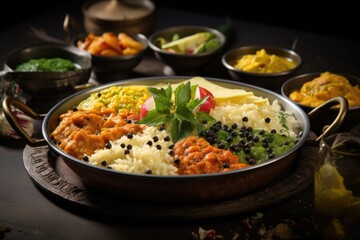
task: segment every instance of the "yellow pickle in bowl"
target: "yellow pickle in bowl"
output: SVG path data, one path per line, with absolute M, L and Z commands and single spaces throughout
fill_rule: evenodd
M 261 49 L 254 54 L 248 54 L 243 56 L 237 60 L 234 67 L 243 71 L 252 72 L 265 73 L 269 73 L 284 72 L 289 70 L 295 68 L 296 64 L 292 61 L 284 57 L 278 56 L 274 54 L 268 54 L 265 49 Z
M 360 169 L 360 136 L 348 133 L 338 133 L 325 138 L 321 141 L 318 162 L 317 160 L 315 167 L 314 192 L 314 213 L 313 217 L 314 227 L 323 235 L 325 239 L 360 239 L 360 230 L 358 226 L 360 219 L 360 179 L 359 175 Z

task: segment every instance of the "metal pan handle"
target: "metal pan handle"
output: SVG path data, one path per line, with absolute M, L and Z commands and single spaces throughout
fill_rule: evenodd
M 63 28 L 65 35 L 65 40 L 68 44 L 72 44 L 71 31 L 71 26 L 73 29 L 74 35 L 75 38 L 80 36 L 80 30 L 79 25 L 77 21 L 74 16 L 70 15 L 71 14 L 66 14 L 63 24 Z
M 6 97 L 3 102 L 2 105 L 3 111 L 6 118 L 10 125 L 17 133 L 21 138 L 23 140 L 30 146 L 34 147 L 39 146 L 46 144 L 46 143 L 45 139 L 35 139 L 30 136 L 29 135 L 20 125 L 12 113 L 11 108 L 14 107 L 22 111 L 30 117 L 34 119 L 41 120 L 43 120 L 46 114 L 39 114 L 34 111 L 29 107 L 18 99 L 14 97 Z
M 316 140 L 316 142 L 318 142 L 323 138 L 330 135 L 334 134 L 340 127 L 344 121 L 347 115 L 349 107 L 348 102 L 346 98 L 341 96 L 339 96 L 331 99 L 327 101 L 321 105 L 315 108 L 310 112 L 309 111 L 308 116 L 310 119 L 315 118 L 320 115 L 326 113 L 327 110 L 332 107 L 336 105 L 340 105 L 338 115 L 330 125 L 327 125 L 323 127 L 322 133 Z

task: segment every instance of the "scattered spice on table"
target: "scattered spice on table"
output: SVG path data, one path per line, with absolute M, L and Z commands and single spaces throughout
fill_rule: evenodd
M 241 219 L 241 223 L 237 229 L 232 231 L 229 233 L 223 233 L 219 232 L 215 229 L 207 229 L 203 227 L 199 227 L 197 232 L 192 232 L 193 240 L 251 240 L 255 239 L 264 240 L 270 240 L 274 239 L 278 240 L 299 239 L 303 239 L 307 234 L 306 227 L 310 224 L 309 219 L 302 218 L 296 220 L 289 218 L 279 220 L 270 224 L 265 224 L 263 220 L 263 214 L 259 212 L 251 216 Z
M 5 233 L 9 233 L 12 229 L 9 225 L 0 225 L 0 239 L 6 238 L 5 237 Z

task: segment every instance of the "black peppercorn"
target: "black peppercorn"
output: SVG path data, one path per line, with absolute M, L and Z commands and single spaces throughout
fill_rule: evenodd
M 107 149 L 111 149 L 112 146 L 110 142 L 107 142 L 105 145 L 106 150 Z
M 230 168 L 229 163 L 223 163 L 223 166 L 221 167 L 225 168 L 229 168 L 229 166 Z

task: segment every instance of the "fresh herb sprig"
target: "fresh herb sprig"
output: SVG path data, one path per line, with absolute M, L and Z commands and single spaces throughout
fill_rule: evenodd
M 212 121 L 214 120 L 208 113 L 196 110 L 206 101 L 207 97 L 200 99 L 194 99 L 193 97 L 196 86 L 191 86 L 189 82 L 180 84 L 173 92 L 170 82 L 166 88 L 157 88 L 149 87 L 148 90 L 154 99 L 155 105 L 155 109 L 149 111 L 145 117 L 140 120 L 140 124 L 146 124 L 150 126 L 162 126 L 160 125 L 170 126 L 171 136 L 174 143 L 181 139 L 186 137 L 195 132 L 199 132 L 203 124 L 203 121 Z

